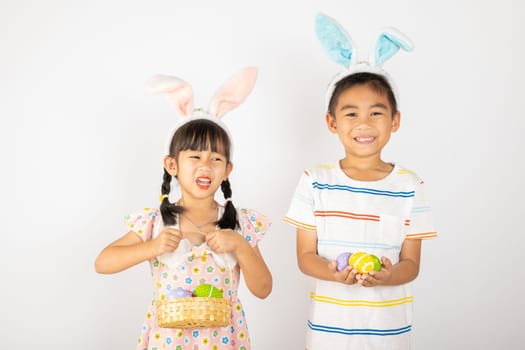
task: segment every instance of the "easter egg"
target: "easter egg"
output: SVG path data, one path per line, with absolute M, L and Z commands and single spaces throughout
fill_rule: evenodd
M 221 290 L 209 284 L 202 284 L 198 286 L 197 286 L 194 293 L 196 297 L 206 297 L 223 298 L 223 294 Z
M 338 256 L 336 260 L 337 266 L 336 265 L 337 271 L 341 271 L 345 269 L 349 264 L 349 260 L 352 254 L 353 253 L 347 252 L 343 252 Z
M 184 289 L 182 287 L 178 287 L 178 288 L 170 290 L 167 294 L 166 296 L 168 299 L 181 298 L 188 297 L 192 297 L 192 292 Z
M 348 263 L 360 273 L 367 273 L 373 270 L 378 271 L 381 269 L 381 262 L 379 258 L 373 254 L 369 254 L 365 252 L 356 252 L 351 256 Z

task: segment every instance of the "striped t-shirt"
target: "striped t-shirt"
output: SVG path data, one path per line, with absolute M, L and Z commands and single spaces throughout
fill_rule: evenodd
M 423 194 L 424 183 L 412 172 L 397 165 L 387 177 L 378 181 L 365 182 L 350 179 L 337 164 L 318 166 L 305 171 L 300 180 L 284 221 L 298 228 L 310 231 L 317 236 L 318 255 L 334 261 L 340 253 L 362 251 L 389 258 L 394 265 L 398 262 L 401 245 L 405 239 L 423 239 L 437 236 L 433 224 L 431 210 Z M 307 324 L 307 350 L 334 349 L 408 349 L 410 345 L 410 332 L 412 328 L 412 295 L 410 285 L 365 287 L 321 280 L 316 280 L 315 291 L 310 293 L 311 299 L 310 315 Z

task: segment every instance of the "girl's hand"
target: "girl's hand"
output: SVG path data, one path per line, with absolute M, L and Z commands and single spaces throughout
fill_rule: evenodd
M 353 269 L 351 266 L 347 266 L 344 270 L 340 271 L 337 270 L 337 262 L 335 261 L 331 261 L 328 266 L 331 273 L 333 274 L 335 281 L 349 285 L 354 284 L 357 282 L 356 276 L 357 274 L 357 270 Z
M 367 274 L 358 274 L 356 278 L 357 278 L 358 282 L 357 283 L 365 287 L 373 287 L 379 285 L 386 284 L 390 279 L 392 275 L 392 265 L 391 261 L 387 258 L 383 256 L 381 260 L 382 260 L 382 267 L 380 271 L 372 271 Z
M 159 256 L 165 253 L 171 253 L 177 249 L 182 238 L 182 234 L 180 231 L 173 228 L 166 228 L 162 230 L 158 237 L 157 237 L 152 241 L 155 253 L 155 256 Z
M 208 233 L 206 236 L 206 242 L 209 247 L 214 251 L 218 253 L 228 253 L 232 252 L 236 253 L 238 249 L 242 246 L 244 240 L 248 245 L 248 242 L 238 233 L 230 229 L 222 229 L 212 232 Z

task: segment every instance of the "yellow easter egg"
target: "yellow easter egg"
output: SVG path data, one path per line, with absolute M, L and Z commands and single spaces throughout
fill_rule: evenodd
M 360 273 L 367 273 L 373 270 L 378 271 L 381 269 L 381 263 L 379 258 L 373 254 L 369 254 L 365 252 L 356 252 L 351 256 L 348 263 Z

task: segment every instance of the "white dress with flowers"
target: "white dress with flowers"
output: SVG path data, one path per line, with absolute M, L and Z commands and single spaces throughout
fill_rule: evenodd
M 244 310 L 242 305 L 237 295 L 240 273 L 239 266 L 230 254 L 215 254 L 205 243 L 194 245 L 183 239 L 179 247 L 169 259 L 157 258 L 150 260 L 150 265 L 154 288 L 154 297 L 148 309 L 136 349 L 140 350 L 183 349 L 236 349 L 243 350 L 250 349 L 250 340 Z M 178 287 L 193 291 L 199 284 L 207 283 L 223 290 L 225 297 L 232 296 L 232 316 L 230 325 L 219 328 L 178 329 L 162 328 L 158 326 L 154 302 L 155 295 L 165 299 L 169 291 Z M 162 223 L 160 210 L 147 208 L 125 218 L 128 229 L 135 232 L 146 242 L 154 237 Z M 243 235 L 252 246 L 256 246 L 263 237 L 270 224 L 269 220 L 263 215 L 251 209 L 239 209 L 238 214 L 240 226 L 239 234 Z M 232 268 L 231 273 L 228 266 Z

